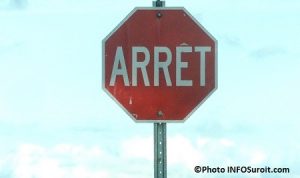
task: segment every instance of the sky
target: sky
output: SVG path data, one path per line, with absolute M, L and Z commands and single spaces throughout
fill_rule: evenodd
M 150 7 L 153 2 L 134 0 L 129 1 L 63 0 L 0 0 L 0 178 L 125 178 L 153 178 L 153 123 L 135 123 L 102 89 L 102 41 L 135 6 Z M 300 0 L 247 0 L 243 1 L 231 0 L 209 0 L 197 1 L 167 0 L 166 7 L 185 7 L 218 41 L 218 89 L 184 123 L 168 123 L 167 128 L 168 176 L 174 178 L 205 177 L 209 178 L 230 177 L 267 178 L 300 177 L 300 143 L 299 130 L 300 70 L 300 34 Z M 196 174 L 193 170 L 196 165 L 215 167 L 238 166 L 269 167 L 289 167 L 291 174 Z

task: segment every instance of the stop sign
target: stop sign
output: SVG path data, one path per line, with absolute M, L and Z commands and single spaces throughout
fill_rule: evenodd
M 166 122 L 183 121 L 191 115 L 217 87 L 217 41 L 183 8 L 135 8 L 103 41 L 103 88 L 127 113 L 132 118 L 136 121 Z

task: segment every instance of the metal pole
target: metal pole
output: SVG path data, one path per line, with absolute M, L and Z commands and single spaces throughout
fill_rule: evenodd
M 166 144 L 167 146 L 166 134 L 167 130 L 166 129 L 166 123 L 154 123 L 154 178 L 167 178 L 167 153 Z
M 167 148 L 166 150 L 167 143 L 166 134 L 167 132 L 166 127 L 166 123 L 154 123 L 154 178 L 167 178 Z M 153 7 L 164 7 L 165 5 L 165 1 L 157 0 L 158 1 L 153 1 Z M 162 111 L 160 111 L 159 110 L 158 115 L 163 115 Z
M 165 1 L 157 0 L 158 1 L 153 1 L 153 7 L 165 7 Z

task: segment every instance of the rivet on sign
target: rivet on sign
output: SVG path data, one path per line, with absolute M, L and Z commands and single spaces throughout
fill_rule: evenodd
M 156 16 L 159 18 L 161 18 L 162 17 L 162 13 L 161 12 L 157 12 Z
M 162 117 L 163 116 L 163 112 L 162 111 L 158 111 L 157 114 L 158 117 Z

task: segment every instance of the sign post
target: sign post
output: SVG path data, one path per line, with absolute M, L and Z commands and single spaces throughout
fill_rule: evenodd
M 167 132 L 166 127 L 166 123 L 154 123 L 154 178 L 167 178 L 167 139 L 166 134 Z

